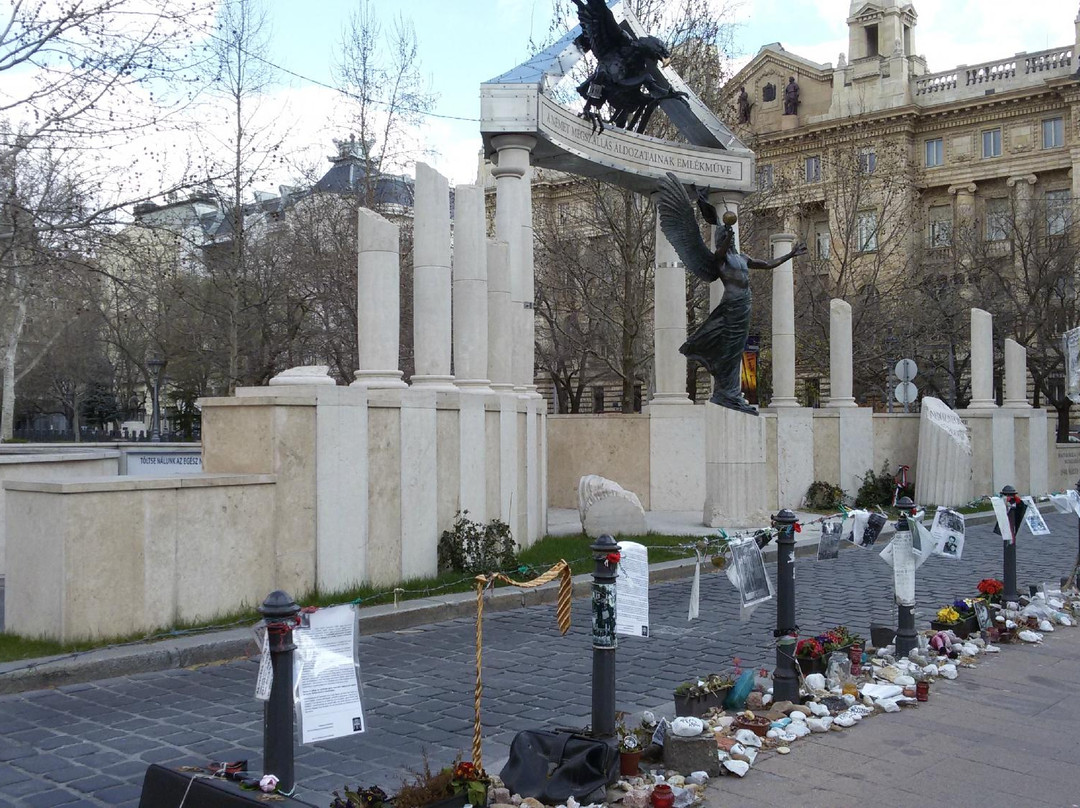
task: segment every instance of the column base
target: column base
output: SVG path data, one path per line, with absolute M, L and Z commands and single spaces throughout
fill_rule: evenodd
M 686 393 L 657 393 L 649 400 L 649 404 L 676 405 L 694 405 Z
M 824 404 L 824 408 L 850 408 L 857 407 L 858 405 L 853 396 L 849 398 L 830 399 Z
M 415 388 L 422 388 L 430 390 L 442 390 L 455 391 L 457 388 L 454 383 L 454 377 L 450 375 L 413 375 L 410 380 L 411 386 Z
M 770 402 L 769 409 L 785 408 L 796 408 L 801 406 L 797 398 L 791 397 L 786 397 L 782 398 L 773 398 Z
M 454 383 L 458 389 L 464 392 L 488 393 L 492 391 L 492 386 L 489 380 L 483 379 L 456 379 Z
M 1006 399 L 1001 407 L 1004 409 L 1024 409 L 1022 410 L 1032 409 L 1032 405 L 1025 400 L 1012 400 Z
M 357 370 L 355 374 L 355 379 L 350 386 L 355 387 L 384 388 L 405 388 L 409 386 L 403 381 L 403 373 L 399 371 L 367 371 Z
M 973 399 L 968 405 L 967 409 L 997 409 L 997 404 L 993 399 L 977 400 Z

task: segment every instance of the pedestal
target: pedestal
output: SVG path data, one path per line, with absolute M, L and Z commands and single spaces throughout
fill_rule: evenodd
M 703 516 L 703 523 L 712 527 L 728 526 L 735 527 L 762 526 L 767 523 L 767 474 L 765 421 L 759 417 L 708 403 L 705 415 L 706 492 Z

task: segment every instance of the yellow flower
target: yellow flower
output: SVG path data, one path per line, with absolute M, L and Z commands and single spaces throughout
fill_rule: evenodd
M 959 612 L 954 608 L 950 606 L 940 609 L 937 613 L 937 620 L 943 623 L 951 623 L 959 621 Z

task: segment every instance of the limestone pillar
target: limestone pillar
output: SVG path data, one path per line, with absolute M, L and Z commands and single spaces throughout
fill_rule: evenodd
M 709 201 L 716 208 L 718 215 L 722 219 L 723 213 L 730 211 L 738 216 L 740 203 L 742 198 L 741 194 L 714 192 L 709 195 Z M 710 311 L 718 305 L 724 292 L 724 283 L 719 279 L 710 284 Z M 716 232 L 720 225 L 710 227 L 706 237 L 711 250 L 715 244 Z M 741 233 L 740 224 L 738 220 L 734 226 L 736 242 L 741 248 Z
M 492 389 L 504 391 L 512 390 L 512 327 L 509 270 L 509 245 L 505 242 L 488 239 L 486 243 L 487 256 L 488 336 L 488 372 Z
M 773 394 L 771 407 L 775 408 L 799 406 L 795 394 L 795 334 L 793 260 L 789 259 L 773 270 L 772 331 L 772 360 Z M 789 253 L 797 237 L 792 233 L 772 234 L 770 241 L 773 259 Z
M 459 388 L 488 389 L 488 296 L 486 218 L 484 188 L 474 185 L 458 185 L 455 190 L 455 216 L 453 266 L 453 342 L 454 372 Z
M 496 178 L 496 238 L 509 244 L 510 290 L 512 313 L 511 325 L 513 332 L 511 370 L 514 386 L 522 392 L 535 391 L 534 378 L 534 286 L 532 209 L 530 156 L 537 139 L 526 135 L 500 135 L 491 141 L 498 154 L 491 174 Z
M 358 255 L 357 274 L 358 352 L 360 369 L 356 371 L 354 385 L 373 387 L 405 387 L 399 367 L 400 294 L 399 287 L 399 228 L 369 209 L 361 208 L 358 213 Z
M 843 300 L 833 299 L 830 303 L 830 397 L 825 406 L 831 408 L 857 406 L 853 393 L 853 356 L 852 311 L 850 304 Z
M 1028 409 L 1032 406 L 1027 402 L 1027 385 L 1026 348 L 1012 339 L 1006 338 L 1004 343 L 1005 369 L 1005 394 L 1003 406 L 1007 408 L 1022 409 Z
M 416 167 L 414 218 L 414 268 L 413 291 L 414 372 L 412 385 L 444 387 L 452 389 L 450 369 L 452 340 L 451 327 L 451 241 L 448 180 L 428 165 L 417 162 Z
M 954 209 L 957 226 L 961 229 L 969 228 L 973 225 L 975 216 L 974 207 L 974 196 L 977 186 L 973 183 L 966 183 L 948 187 L 948 193 L 956 197 Z
M 972 308 L 971 313 L 971 357 L 970 361 L 971 375 L 971 394 L 970 409 L 987 409 L 996 407 L 993 392 L 993 350 L 992 315 L 982 309 Z
M 703 513 L 703 524 L 713 527 L 747 527 L 765 524 L 769 506 L 766 501 L 768 488 L 768 469 L 766 457 L 766 424 L 764 418 L 711 404 L 705 404 L 705 428 L 706 446 L 705 480 L 706 492 Z
M 657 216 L 655 241 L 654 296 L 654 358 L 655 390 L 651 403 L 674 404 L 691 404 L 686 389 L 687 359 L 678 351 L 687 338 L 686 295 L 685 268 L 662 231 Z

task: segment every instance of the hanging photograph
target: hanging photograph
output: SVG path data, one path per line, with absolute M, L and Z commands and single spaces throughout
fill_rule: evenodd
M 1005 501 L 1001 497 L 991 496 L 990 500 L 996 520 L 996 524 L 994 532 L 1002 536 L 1003 541 L 1012 543 L 1014 539 L 1009 521 L 1007 509 Z
M 963 515 L 951 509 L 943 507 L 938 507 L 929 533 L 938 541 L 933 551 L 936 554 L 954 560 L 961 560 L 965 537 L 965 519 Z
M 842 530 L 842 522 L 838 520 L 829 520 L 821 523 L 821 533 L 818 546 L 818 552 L 817 556 L 818 560 L 836 559 L 838 556 Z
M 760 549 L 752 536 L 743 540 L 732 542 L 729 546 L 741 593 L 743 607 L 753 606 L 773 597 L 772 582 L 768 575 Z
M 1026 496 L 1021 498 L 1027 509 L 1024 515 L 1023 523 L 1028 529 L 1033 536 L 1041 536 L 1050 535 L 1051 532 L 1035 503 L 1034 498 L 1030 496 Z
M 1080 403 L 1080 328 L 1076 328 L 1063 333 L 1063 343 L 1065 358 L 1065 369 L 1066 395 L 1073 403 Z
M 887 518 L 883 515 L 879 513 L 869 513 L 864 527 L 860 533 L 857 530 L 859 537 L 858 545 L 866 549 L 873 546 L 887 522 Z

